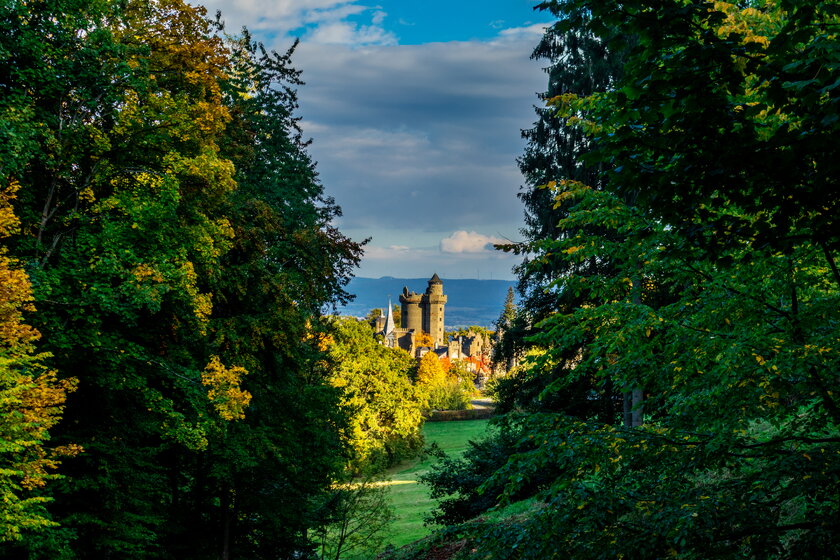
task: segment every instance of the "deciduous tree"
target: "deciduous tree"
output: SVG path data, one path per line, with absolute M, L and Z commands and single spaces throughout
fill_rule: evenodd
M 201 9 L 176 0 L 83 3 L 57 2 L 12 2 L 0 7 L 0 62 L 3 180 L 12 177 L 22 185 L 15 207 L 23 233 L 9 241 L 9 253 L 27 265 L 37 309 L 30 321 L 44 335 L 37 348 L 52 354 L 47 363 L 66 378 L 78 378 L 78 391 L 68 400 L 64 421 L 51 431 L 56 444 L 80 443 L 86 452 L 67 462 L 51 511 L 65 530 L 20 544 L 15 553 L 54 558 L 71 557 L 274 557 L 312 548 L 305 531 L 314 523 L 313 497 L 327 489 L 343 466 L 344 448 L 338 431 L 345 421 L 320 361 L 323 356 L 311 334 L 322 330 L 321 310 L 348 297 L 343 289 L 361 248 L 331 225 L 339 210 L 323 192 L 297 127 L 295 87 L 300 83 L 288 53 L 264 52 L 247 37 L 227 40 Z
M 330 383 L 341 391 L 340 405 L 348 414 L 350 421 L 346 434 L 352 450 L 350 468 L 352 472 L 377 472 L 413 455 L 422 448 L 422 395 L 409 379 L 412 360 L 406 351 L 386 347 L 378 343 L 371 328 L 366 323 L 344 317 L 333 322 L 333 330 L 325 343 L 330 361 Z
M 49 356 L 35 353 L 35 343 L 41 334 L 23 321 L 23 313 L 33 311 L 31 283 L 17 260 L 10 257 L 3 243 L 0 247 L 0 442 L 0 542 L 20 540 L 24 535 L 56 525 L 44 507 L 49 501 L 49 495 L 38 491 L 57 477 L 55 470 L 59 463 L 59 457 L 79 453 L 79 446 L 56 447 L 49 442 L 49 431 L 60 419 L 67 394 L 75 388 L 75 380 L 58 378 L 44 363 Z M 18 230 L 19 223 L 10 204 L 18 187 L 15 181 L 0 189 L 0 243 Z M 0 181 L 9 181 L 9 177 L 0 177 Z

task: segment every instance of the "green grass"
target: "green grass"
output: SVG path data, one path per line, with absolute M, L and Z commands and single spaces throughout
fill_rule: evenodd
M 400 464 L 388 471 L 387 476 L 393 480 L 389 488 L 395 512 L 395 519 L 386 542 L 396 547 L 400 547 L 430 534 L 431 530 L 423 525 L 423 519 L 437 504 L 429 497 L 429 488 L 416 481 L 418 477 L 429 470 L 435 459 L 431 457 L 424 457 Z M 467 441 L 480 439 L 487 429 L 488 420 L 470 420 L 468 421 L 434 422 L 426 423 L 423 430 L 427 446 L 434 442 L 450 456 L 462 454 L 467 448 Z

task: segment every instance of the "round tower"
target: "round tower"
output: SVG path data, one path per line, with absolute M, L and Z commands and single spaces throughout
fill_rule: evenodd
M 422 296 L 413 292 L 409 292 L 408 288 L 404 286 L 403 292 L 399 297 L 402 309 L 401 313 L 402 327 L 408 330 L 414 330 L 419 331 L 423 330 L 423 314 L 421 308 L 421 302 Z
M 444 323 L 444 307 L 447 300 L 447 296 L 443 294 L 443 283 L 436 273 L 435 273 L 428 283 L 428 287 L 424 296 L 424 317 L 423 326 L 424 330 L 430 334 L 436 346 L 443 346 L 445 342 Z
M 432 278 L 428 282 L 428 287 L 426 293 L 429 294 L 439 295 L 443 295 L 443 284 L 439 276 L 435 273 Z

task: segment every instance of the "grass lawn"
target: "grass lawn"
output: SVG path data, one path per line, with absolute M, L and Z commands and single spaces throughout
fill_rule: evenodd
M 394 546 L 399 547 L 428 535 L 431 531 L 423 525 L 423 518 L 437 505 L 429 496 L 429 488 L 417 482 L 417 478 L 428 470 L 435 458 L 428 457 L 403 463 L 391 469 L 387 474 L 392 480 L 389 488 L 396 517 L 386 542 Z M 467 441 L 481 439 L 487 428 L 488 420 L 464 420 L 466 421 L 428 422 L 424 425 L 423 431 L 427 446 L 435 441 L 449 456 L 463 453 L 467 448 Z

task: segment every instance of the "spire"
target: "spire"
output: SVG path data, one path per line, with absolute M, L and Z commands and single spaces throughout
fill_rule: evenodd
M 386 313 L 386 319 L 384 329 L 384 334 L 386 337 L 395 329 L 395 325 L 392 314 L 392 305 L 389 297 L 387 312 Z
M 432 284 L 442 284 L 442 282 L 437 273 L 434 273 L 433 277 L 429 280 L 429 283 Z

